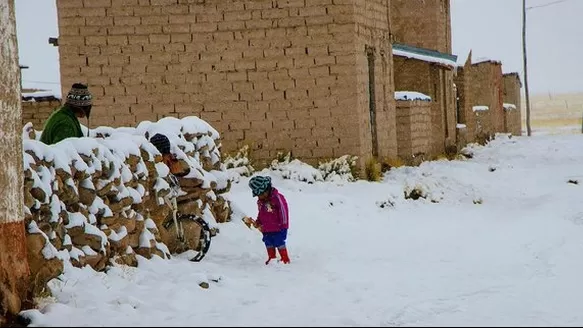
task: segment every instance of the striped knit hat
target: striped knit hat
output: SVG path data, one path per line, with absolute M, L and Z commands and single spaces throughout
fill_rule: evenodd
M 268 176 L 256 176 L 252 178 L 251 178 L 249 182 L 249 186 L 252 191 L 253 197 L 255 197 L 271 189 L 272 187 L 271 178 Z
M 72 106 L 79 107 L 87 107 L 92 106 L 92 95 L 89 91 L 86 84 L 78 83 L 74 83 L 72 87 L 68 94 L 66 99 L 66 103 Z

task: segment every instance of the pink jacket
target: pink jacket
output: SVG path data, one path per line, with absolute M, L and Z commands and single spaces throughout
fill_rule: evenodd
M 258 213 L 257 222 L 262 226 L 262 232 L 276 232 L 284 229 L 288 229 L 289 225 L 289 214 L 287 201 L 283 195 L 279 193 L 277 189 L 273 187 L 269 200 L 265 202 L 259 200 L 257 201 L 258 207 Z

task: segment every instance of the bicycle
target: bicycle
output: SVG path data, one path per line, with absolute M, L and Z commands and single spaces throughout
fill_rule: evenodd
M 184 214 L 179 212 L 177 199 L 180 189 L 180 185 L 176 176 L 170 173 L 169 180 L 171 191 L 168 195 L 164 197 L 165 202 L 172 208 L 172 212 L 162 225 L 169 233 L 172 226 L 174 226 L 178 244 L 176 248 L 176 252 L 191 250 L 197 251 L 197 254 L 188 260 L 195 262 L 199 262 L 204 258 L 210 247 L 212 235 L 211 230 L 207 223 L 202 217 L 192 214 Z M 200 234 L 195 241 L 193 236 L 186 236 L 190 234 L 185 232 L 185 226 L 187 227 L 186 231 L 194 233 L 196 227 L 200 227 Z

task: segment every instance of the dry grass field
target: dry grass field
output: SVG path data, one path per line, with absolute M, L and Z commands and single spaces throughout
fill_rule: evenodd
M 531 125 L 533 133 L 562 134 L 581 133 L 582 120 L 583 114 L 583 92 L 579 93 L 555 94 L 539 94 L 531 95 Z M 522 104 L 523 134 L 526 134 L 526 123 L 525 102 L 523 98 Z

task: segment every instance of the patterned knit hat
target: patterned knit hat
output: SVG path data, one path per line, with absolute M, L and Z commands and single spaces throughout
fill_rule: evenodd
M 169 140 L 165 135 L 157 133 L 150 140 L 150 141 L 158 150 L 161 154 L 169 154 L 170 152 L 170 144 Z
M 74 83 L 72 87 L 67 96 L 66 103 L 72 106 L 79 107 L 88 107 L 92 106 L 92 98 L 93 98 L 86 85 L 79 83 Z
M 256 176 L 252 178 L 251 178 L 249 182 L 249 187 L 250 187 L 252 191 L 253 197 L 255 197 L 271 189 L 272 185 L 270 176 Z

